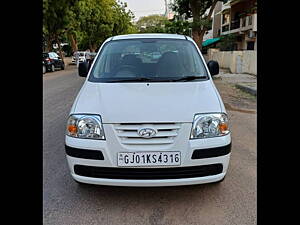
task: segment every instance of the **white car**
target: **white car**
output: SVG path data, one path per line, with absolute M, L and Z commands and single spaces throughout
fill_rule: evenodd
M 78 59 L 79 63 L 87 61 L 86 60 L 86 56 L 87 52 L 79 51 L 77 53 L 76 51 L 73 55 L 71 62 L 72 64 L 76 64 L 76 57 L 77 57 L 76 55 L 78 54 Z
M 66 157 L 72 177 L 79 183 L 121 186 L 167 186 L 186 185 L 219 182 L 223 180 L 228 168 L 231 151 L 231 135 L 229 127 L 227 114 L 220 96 L 212 80 L 212 75 L 217 74 L 219 70 L 218 62 L 211 61 L 206 65 L 204 58 L 195 43 L 190 37 L 172 34 L 130 34 L 111 37 L 103 43 L 90 69 L 85 62 L 78 65 L 79 76 L 87 77 L 71 109 L 67 123 L 65 142 Z M 157 62 L 148 61 L 143 51 L 160 52 L 161 56 Z

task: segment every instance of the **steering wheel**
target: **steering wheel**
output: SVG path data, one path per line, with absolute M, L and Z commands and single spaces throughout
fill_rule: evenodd
M 137 74 L 138 74 L 138 70 L 137 67 L 136 67 L 132 65 L 122 65 L 116 69 L 115 74 L 117 74 L 121 71 L 125 72 L 129 71 L 130 73 L 134 75 Z

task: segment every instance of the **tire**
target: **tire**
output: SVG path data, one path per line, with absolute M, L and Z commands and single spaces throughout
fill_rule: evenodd
M 65 65 L 66 64 L 62 63 L 61 68 L 61 70 L 64 70 L 65 69 Z
M 47 66 L 43 65 L 43 74 L 47 73 L 46 72 L 46 67 Z
M 53 72 L 55 71 L 55 67 L 54 64 L 52 64 L 50 69 L 52 73 Z

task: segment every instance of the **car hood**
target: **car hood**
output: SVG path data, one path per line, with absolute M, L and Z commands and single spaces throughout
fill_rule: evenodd
M 101 115 L 102 123 L 136 123 L 140 122 L 144 123 L 151 122 L 192 122 L 195 114 L 200 113 L 221 112 L 221 104 L 214 86 L 210 80 L 198 82 L 184 82 L 138 83 L 97 83 L 86 81 L 77 97 L 72 113 L 84 113 L 97 114 Z

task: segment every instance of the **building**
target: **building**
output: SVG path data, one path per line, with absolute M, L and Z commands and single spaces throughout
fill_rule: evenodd
M 224 3 L 223 4 L 220 0 L 217 4 L 214 10 L 213 16 L 212 33 L 213 38 L 216 38 L 231 34 L 236 36 L 236 41 L 233 46 L 233 50 L 257 50 L 257 42 L 256 38 L 257 36 L 257 14 L 256 10 L 257 0 L 229 0 Z

